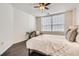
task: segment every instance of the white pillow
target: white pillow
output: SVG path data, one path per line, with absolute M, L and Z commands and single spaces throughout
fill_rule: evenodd
M 40 35 L 41 32 L 40 31 L 36 31 L 36 35 Z

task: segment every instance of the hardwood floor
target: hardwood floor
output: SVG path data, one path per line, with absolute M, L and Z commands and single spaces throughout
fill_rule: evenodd
M 15 44 L 11 47 L 4 53 L 3 52 L 2 56 L 27 56 L 27 55 L 26 42 L 24 40 L 23 42 L 17 43 Z

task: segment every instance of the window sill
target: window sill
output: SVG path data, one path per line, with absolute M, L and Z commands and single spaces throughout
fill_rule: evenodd
M 46 31 L 42 31 L 42 33 L 47 34 L 59 35 L 64 35 L 64 32 L 54 31 L 55 32 Z

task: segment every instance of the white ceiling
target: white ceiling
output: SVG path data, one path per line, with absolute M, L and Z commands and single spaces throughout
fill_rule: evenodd
M 52 3 L 48 6 L 49 10 L 44 10 L 46 11 L 42 12 L 37 8 L 35 8 L 33 7 L 39 4 L 35 3 L 12 3 L 12 6 L 21 10 L 35 16 L 45 16 L 45 15 L 57 13 L 62 12 L 73 9 L 74 8 L 79 5 L 79 4 L 75 3 Z

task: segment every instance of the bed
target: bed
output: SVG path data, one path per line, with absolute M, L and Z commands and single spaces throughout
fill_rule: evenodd
M 71 42 L 66 39 L 65 40 L 65 36 L 58 35 L 54 35 L 42 34 L 44 35 L 40 35 L 36 37 L 34 37 L 27 41 L 26 44 L 28 51 L 30 49 L 31 50 L 35 50 L 43 53 L 47 55 L 54 56 L 78 56 L 79 54 L 79 43 L 75 42 Z

